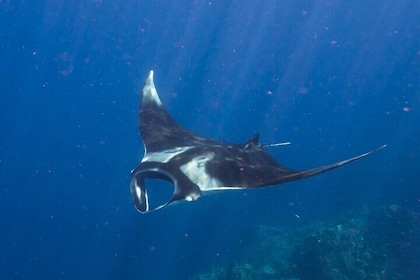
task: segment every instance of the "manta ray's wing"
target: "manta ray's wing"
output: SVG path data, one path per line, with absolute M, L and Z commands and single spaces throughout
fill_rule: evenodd
M 130 185 L 132 195 L 137 209 L 142 213 L 159 209 L 174 201 L 184 199 L 193 201 L 201 196 L 201 189 L 184 175 L 179 168 L 186 157 L 181 157 L 182 154 L 195 147 L 217 142 L 194 134 L 178 124 L 169 114 L 164 107 L 159 97 L 154 84 L 153 75 L 153 71 L 150 71 L 148 76 L 145 81 L 142 94 L 139 110 L 139 129 L 144 145 L 145 153 L 140 165 L 136 169 L 132 171 L 132 179 Z M 145 178 L 153 178 L 162 179 L 174 184 L 174 192 L 171 198 L 165 203 L 156 207 L 151 208 L 149 204 L 149 199 L 145 184 Z
M 247 144 L 243 146 L 225 146 L 223 150 L 212 149 L 213 156 L 211 161 L 206 162 L 206 174 L 202 173 L 200 177 L 207 176 L 211 178 L 217 178 L 219 185 L 223 186 L 223 189 L 240 188 L 255 188 L 275 185 L 289 182 L 313 176 L 339 167 L 367 156 L 385 147 L 384 145 L 376 149 L 354 157 L 328 165 L 305 170 L 292 170 L 281 165 L 273 158 L 259 145 L 251 145 Z M 219 188 L 208 187 L 208 184 L 199 184 L 202 191 L 215 190 Z M 191 168 L 188 170 L 195 170 L 190 174 L 186 174 L 192 178 L 192 173 L 196 173 L 199 171 Z
M 139 126 L 142 139 L 146 149 L 146 153 L 165 151 L 187 146 L 193 146 L 211 142 L 211 140 L 201 137 L 189 131 L 180 125 L 172 118 L 164 107 L 160 99 L 154 84 L 153 75 L 153 71 L 150 71 L 148 76 L 145 81 L 139 111 Z

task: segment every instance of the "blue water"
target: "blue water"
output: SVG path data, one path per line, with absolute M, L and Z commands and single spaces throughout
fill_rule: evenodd
M 339 215 L 362 209 L 386 209 L 406 214 L 405 219 L 393 216 L 392 236 L 387 225 L 370 223 L 378 242 L 389 243 L 399 250 L 390 261 L 399 264 L 393 279 L 420 279 L 419 223 L 420 205 L 420 25 L 420 3 L 416 0 L 386 1 L 122 1 L 60 1 L 0 1 L 0 279 L 191 279 L 233 261 L 239 250 L 250 253 L 252 243 L 258 249 L 259 240 L 250 238 L 253 227 L 272 225 L 294 229 L 335 220 Z M 335 162 L 387 144 L 386 149 L 350 165 L 312 178 L 262 190 L 223 192 L 201 198 L 195 203 L 186 202 L 146 215 L 136 212 L 129 191 L 130 171 L 137 166 L 143 153 L 143 146 L 138 133 L 137 114 L 139 95 L 144 79 L 150 69 L 155 70 L 155 82 L 162 100 L 173 117 L 187 128 L 206 137 L 241 144 L 258 131 L 262 143 L 293 142 L 291 146 L 267 148 L 286 167 L 302 169 Z M 312 273 L 303 266 L 298 275 L 303 279 Z

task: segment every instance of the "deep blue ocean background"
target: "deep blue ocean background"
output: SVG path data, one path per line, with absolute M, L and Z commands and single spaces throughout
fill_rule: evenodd
M 399 213 L 391 225 L 382 223 L 375 236 L 393 237 L 377 243 L 393 247 L 394 279 L 420 279 L 419 219 L 420 211 L 420 6 L 419 0 L 379 1 L 248 1 L 106 1 L 3 1 L 0 7 L 0 279 L 192 279 L 234 261 L 238 253 L 258 249 L 259 241 L 250 233 L 260 226 L 282 227 L 292 230 L 317 223 L 328 223 L 341 215 L 362 209 L 382 209 L 386 213 Z M 221 192 L 145 215 L 135 210 L 129 189 L 130 171 L 138 165 L 143 153 L 143 145 L 138 132 L 138 105 L 144 78 L 152 68 L 155 72 L 155 83 L 161 99 L 172 116 L 185 127 L 203 136 L 234 143 L 243 143 L 257 131 L 263 144 L 291 141 L 291 146 L 266 148 L 281 164 L 294 169 L 304 169 L 335 162 L 387 144 L 387 148 L 357 162 L 312 178 L 260 190 Z M 300 279 L 322 279 L 311 267 L 302 267 Z M 368 230 L 376 231 L 374 223 Z

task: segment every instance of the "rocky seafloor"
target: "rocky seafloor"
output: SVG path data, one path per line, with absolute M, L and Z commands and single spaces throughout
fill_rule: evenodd
M 338 218 L 328 221 L 320 221 L 298 227 L 292 227 L 260 225 L 253 229 L 253 239 L 230 257 L 228 262 L 192 278 L 194 280 L 246 280 L 265 279 L 292 280 L 321 279 L 325 280 L 376 279 L 420 279 L 420 219 L 419 212 L 413 212 L 396 205 L 388 205 L 371 209 L 365 207 L 359 210 L 341 214 Z

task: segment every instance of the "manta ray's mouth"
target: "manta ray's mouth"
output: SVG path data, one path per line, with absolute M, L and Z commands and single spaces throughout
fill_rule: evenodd
M 151 211 L 160 209 L 172 202 L 176 181 L 171 174 L 159 169 L 154 168 L 152 169 L 146 169 L 139 171 L 134 170 L 132 176 L 130 187 L 132 196 L 136 207 L 139 212 L 144 213 Z

